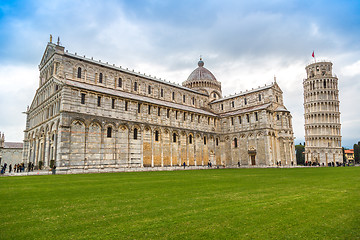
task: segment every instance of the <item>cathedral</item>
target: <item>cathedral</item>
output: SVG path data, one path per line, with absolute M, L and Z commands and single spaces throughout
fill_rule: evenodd
M 47 167 L 57 166 L 57 170 L 68 171 L 87 171 L 103 169 L 175 169 L 185 165 L 191 168 L 201 168 L 210 165 L 221 167 L 239 167 L 289 165 L 296 165 L 291 113 L 284 107 L 282 91 L 276 82 L 226 97 L 222 97 L 221 82 L 204 66 L 204 62 L 201 58 L 196 68 L 181 85 L 173 83 L 151 76 L 68 52 L 63 46 L 50 40 L 39 65 L 39 85 L 31 104 L 26 111 L 27 117 L 24 138 L 23 161 Z

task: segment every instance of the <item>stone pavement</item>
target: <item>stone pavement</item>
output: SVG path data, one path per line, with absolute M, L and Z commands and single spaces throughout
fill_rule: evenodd
M 186 166 L 186 168 L 178 166 L 174 166 L 172 167 L 150 167 L 128 168 L 105 168 L 99 169 L 101 168 L 87 169 L 70 169 L 72 170 L 64 169 L 57 169 L 56 172 L 57 175 L 70 174 L 77 174 L 100 173 L 124 172 L 136 172 L 159 171 L 168 171 L 189 170 L 203 170 L 231 168 L 294 168 L 311 167 L 309 166 L 283 166 L 279 167 L 275 166 L 246 166 L 236 167 L 238 166 L 231 167 L 217 166 L 213 167 L 201 166 Z M 35 170 L 31 172 L 8 173 L 8 172 L 0 176 L 21 176 L 44 175 L 52 175 L 52 170 Z M 317 167 L 316 165 L 312 167 Z

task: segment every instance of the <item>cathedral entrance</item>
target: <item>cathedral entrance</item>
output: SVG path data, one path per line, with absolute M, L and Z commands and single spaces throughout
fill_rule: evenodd
M 254 147 L 250 147 L 250 150 L 249 148 L 248 153 L 250 157 L 251 165 L 254 165 L 252 166 L 256 165 L 256 161 L 255 159 L 256 153 L 256 149 Z
M 251 165 L 256 165 L 255 159 L 255 155 L 251 155 L 250 158 L 251 156 Z

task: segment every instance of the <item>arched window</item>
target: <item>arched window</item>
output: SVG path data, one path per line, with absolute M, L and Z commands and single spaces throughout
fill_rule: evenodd
M 172 92 L 172 100 L 175 100 L 175 92 Z
M 77 78 L 81 78 L 81 67 L 78 67 L 77 76 Z
M 324 80 L 323 85 L 325 89 L 326 87 L 326 80 Z
M 248 99 L 244 98 L 244 104 L 247 105 L 247 100 Z
M 192 135 L 189 135 L 189 144 L 192 144 Z
M 107 130 L 107 137 L 110 138 L 112 137 L 112 127 L 108 127 Z
M 138 129 L 136 128 L 134 128 L 134 139 L 137 139 L 138 137 Z
M 177 136 L 176 138 L 176 133 L 173 133 L 173 142 L 176 142 Z
M 259 94 L 259 95 L 258 98 L 259 96 L 259 101 L 261 101 L 261 94 Z
M 148 94 L 151 94 L 151 86 L 149 84 L 148 89 Z
M 121 89 L 122 85 L 122 79 L 120 78 L 118 78 L 118 87 L 120 87 Z
M 219 141 L 217 137 L 216 140 L 216 146 L 218 146 Z
M 165 90 L 161 89 L 161 97 L 165 96 L 164 95 L 164 91 Z
M 102 83 L 103 81 L 103 74 L 101 72 L 99 75 L 99 83 Z
M 155 141 L 159 141 L 159 132 L 157 129 L 155 132 Z
M 237 138 L 234 138 L 234 147 L 237 148 L 238 147 L 238 143 Z
M 204 145 L 206 145 L 206 136 L 204 136 Z
M 134 82 L 134 91 L 137 91 L 137 82 Z

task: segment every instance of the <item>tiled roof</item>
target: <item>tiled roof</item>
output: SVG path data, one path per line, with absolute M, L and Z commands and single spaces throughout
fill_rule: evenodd
M 344 150 L 345 154 L 354 154 L 354 149 L 350 149 L 348 150 Z
M 288 110 L 284 107 L 286 106 L 278 106 L 275 111 L 278 112 L 288 112 Z
M 23 143 L 21 142 L 4 142 L 4 148 L 11 149 L 22 149 L 23 147 Z
M 217 115 L 209 111 L 189 106 L 157 99 L 144 96 L 126 92 L 118 90 L 105 88 L 103 87 L 85 83 L 75 81 L 71 80 L 65 80 L 65 84 L 70 85 L 68 86 L 76 87 L 89 90 L 120 97 L 149 103 L 177 109 L 207 115 L 213 116 L 217 116 Z
M 202 95 L 207 96 L 207 94 L 199 92 L 195 90 L 179 85 L 175 83 L 168 82 L 164 80 L 158 79 L 154 77 L 148 76 L 144 74 L 138 73 L 137 72 L 126 69 L 105 63 L 91 59 L 90 59 L 77 55 L 67 52 L 63 53 L 67 56 L 78 59 L 82 61 L 86 61 L 89 62 L 105 67 L 109 68 L 126 73 L 140 77 L 141 77 L 160 83 L 172 86 L 173 87 L 179 88 L 183 90 L 189 91 L 194 93 Z
M 271 104 L 272 103 L 268 103 L 264 104 L 251 107 L 241 109 L 233 111 L 234 112 L 229 112 L 221 114 L 221 117 L 226 117 L 240 114 L 253 111 L 260 110 L 268 108 Z
M 212 103 L 222 102 L 222 101 L 230 99 L 241 96 L 251 93 L 263 90 L 268 89 L 274 86 L 274 83 L 270 84 L 272 85 L 268 85 L 254 89 L 247 91 L 243 92 L 233 95 L 219 99 L 211 102 Z

